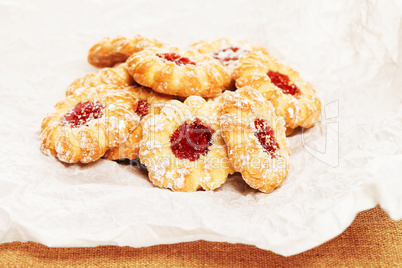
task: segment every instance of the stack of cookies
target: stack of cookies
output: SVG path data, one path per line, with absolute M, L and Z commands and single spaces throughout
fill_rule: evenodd
M 66 163 L 88 163 L 102 158 L 110 160 L 127 159 L 139 159 L 147 168 L 150 181 L 157 186 L 175 191 L 191 192 L 198 189 L 213 190 L 221 186 L 230 174 L 238 171 L 249 186 L 268 194 L 279 186 L 288 175 L 290 147 L 286 137 L 297 127 L 312 127 L 321 112 L 321 104 L 312 86 L 301 78 L 297 72 L 281 63 L 273 57 L 262 47 L 253 45 L 246 41 L 234 41 L 224 38 L 212 41 L 201 41 L 194 44 L 187 50 L 182 50 L 159 41 L 138 35 L 133 38 L 118 37 L 114 39 L 106 38 L 89 49 L 88 62 L 101 69 L 96 73 L 91 73 L 75 80 L 66 90 L 66 98 L 55 104 L 55 111 L 44 118 L 41 127 L 41 149 L 44 154 L 54 156 Z

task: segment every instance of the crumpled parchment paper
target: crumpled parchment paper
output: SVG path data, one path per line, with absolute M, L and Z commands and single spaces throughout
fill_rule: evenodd
M 316 246 L 336 236 L 349 226 L 358 212 L 379 205 L 395 220 L 402 219 L 402 68 L 402 6 L 396 1 L 180 1 L 22 1 L 0 0 L 0 47 L 1 53 L 0 76 L 0 242 L 21 241 L 35 241 L 50 246 L 81 246 L 114 245 L 139 247 L 204 239 L 249 244 L 284 255 L 296 254 Z M 290 174 L 281 187 L 269 195 L 250 189 L 238 176 L 232 176 L 221 188 L 212 192 L 178 193 L 154 187 L 148 180 L 144 172 L 134 167 L 103 160 L 87 165 L 67 165 L 42 154 L 39 149 L 40 121 L 64 95 L 66 87 L 76 78 L 97 70 L 86 62 L 87 50 L 102 37 L 141 34 L 159 39 L 184 48 L 195 41 L 225 36 L 237 39 L 245 39 L 266 47 L 275 56 L 294 68 L 315 87 L 323 103 L 323 111 L 319 123 L 311 129 L 296 132 L 290 139 L 292 149 Z

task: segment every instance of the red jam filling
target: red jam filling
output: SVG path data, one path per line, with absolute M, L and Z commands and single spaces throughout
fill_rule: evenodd
M 177 65 L 185 65 L 189 64 L 196 65 L 196 63 L 192 61 L 188 58 L 186 57 L 182 57 L 179 55 L 175 53 L 159 53 L 155 55 L 157 56 L 168 61 L 172 61 L 173 62 Z
M 269 71 L 267 74 L 271 80 L 271 82 L 281 89 L 285 94 L 293 95 L 296 96 L 301 94 L 300 90 L 297 86 L 292 83 L 287 75 L 282 74 L 278 72 Z
M 140 116 L 141 117 L 143 117 L 147 115 L 148 114 L 149 106 L 148 102 L 145 100 L 139 100 L 137 105 L 136 114 Z
M 212 55 L 214 58 L 219 60 L 222 64 L 227 65 L 228 63 L 228 61 L 234 61 L 238 60 L 243 53 L 239 53 L 241 52 L 239 47 L 228 47 L 215 51 Z
M 212 145 L 212 135 L 214 131 L 208 126 L 202 123 L 200 119 L 195 119 L 195 121 L 189 123 L 187 122 L 184 123 L 174 131 L 170 138 L 171 145 L 171 149 L 174 154 L 177 158 L 183 159 L 187 159 L 191 161 L 195 161 L 199 159 L 201 155 L 206 155 L 209 150 L 209 146 Z
M 275 153 L 279 148 L 279 146 L 276 140 L 274 131 L 272 129 L 268 124 L 266 120 L 262 119 L 257 119 L 253 122 L 256 128 L 256 132 L 253 134 L 257 137 L 265 152 L 271 155 L 272 159 L 276 157 Z
M 102 110 L 104 109 L 104 106 L 100 103 L 96 101 L 85 101 L 87 102 L 82 102 L 78 104 L 66 114 L 63 118 L 63 123 L 71 127 L 72 128 L 77 128 L 83 125 L 86 125 L 90 120 L 101 118 L 103 114 Z

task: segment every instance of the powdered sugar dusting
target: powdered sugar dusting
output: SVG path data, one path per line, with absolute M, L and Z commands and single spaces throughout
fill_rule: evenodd
M 179 177 L 174 180 L 174 186 L 178 189 L 180 189 L 184 187 L 185 175 L 189 174 L 190 173 L 188 169 L 186 168 L 182 168 L 177 171 L 179 175 Z
M 224 47 L 211 54 L 214 58 L 219 60 L 223 65 L 228 67 L 231 72 L 237 63 L 239 59 L 247 53 L 251 51 L 251 46 L 248 44 L 234 44 L 236 45 Z
M 288 110 L 290 119 L 291 118 L 295 117 L 294 116 L 294 111 L 292 107 L 289 107 Z
M 200 178 L 200 181 L 204 183 L 210 182 L 212 178 L 211 179 L 210 173 L 206 171 L 205 173 L 204 171 L 205 176 Z M 212 183 L 211 185 L 212 187 L 214 183 Z
M 148 167 L 153 174 L 153 178 L 160 182 L 162 182 L 166 173 L 166 170 L 169 165 L 169 159 L 161 159 L 158 163 L 154 163 L 156 164 L 149 167 Z
M 173 176 L 174 172 L 172 171 L 167 171 L 166 174 L 166 178 L 169 179 L 173 180 L 174 177 Z
M 145 146 L 151 150 L 161 150 L 163 145 L 163 144 L 158 141 L 154 139 L 152 139 L 148 141 L 145 144 Z
M 175 112 L 175 108 L 172 103 L 169 103 L 162 108 L 161 113 L 163 115 L 170 121 L 171 121 L 177 118 L 177 113 Z

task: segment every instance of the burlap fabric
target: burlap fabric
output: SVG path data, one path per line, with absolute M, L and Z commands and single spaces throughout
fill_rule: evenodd
M 352 225 L 341 235 L 322 245 L 313 249 L 295 256 L 285 257 L 250 246 L 239 244 L 216 243 L 200 241 L 170 245 L 162 245 L 138 249 L 127 247 L 105 246 L 93 248 L 51 248 L 32 242 L 25 243 L 15 242 L 0 245 L 0 267 L 70 267 L 78 265 L 89 267 L 193 267 L 201 266 L 214 267 L 259 267 L 263 266 L 292 267 L 402 267 L 402 221 L 393 221 L 377 206 L 377 208 L 359 213 Z

